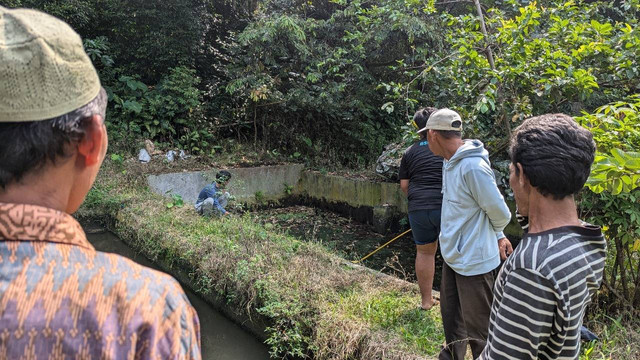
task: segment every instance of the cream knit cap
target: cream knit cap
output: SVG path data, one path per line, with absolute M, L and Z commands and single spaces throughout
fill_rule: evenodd
M 91 61 L 84 51 L 82 41 L 78 34 L 65 23 L 54 17 L 38 11 L 25 9 L 8 9 L 0 6 L 0 122 L 21 122 L 45 120 L 63 115 L 87 104 L 97 96 L 101 88 L 100 81 Z

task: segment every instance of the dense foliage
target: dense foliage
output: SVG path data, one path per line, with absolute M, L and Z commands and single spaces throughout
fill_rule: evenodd
M 311 5 L 294 1 L 268 1 L 266 10 L 239 35 L 230 52 L 235 61 L 229 68 L 230 81 L 226 88 L 239 102 L 240 114 L 253 121 L 256 135 L 262 134 L 271 147 L 283 147 L 311 155 L 320 151 L 347 163 L 368 160 L 379 151 L 387 140 L 397 135 L 398 126 L 406 120 L 405 116 L 381 109 L 387 91 L 381 81 L 392 81 L 397 73 L 388 66 L 404 62 L 424 61 L 429 54 L 425 45 L 436 47 L 438 24 L 428 15 L 435 11 L 434 6 L 417 1 L 402 1 L 388 0 L 372 7 L 361 1 L 337 1 Z M 414 51 L 419 43 L 421 51 Z
M 484 38 L 477 25 L 477 18 L 471 15 L 447 16 L 448 25 L 452 28 L 447 38 L 454 51 L 450 61 L 442 64 L 438 69 L 449 85 L 445 94 L 447 101 L 452 101 L 470 118 L 475 119 L 474 129 L 479 136 L 486 138 L 496 124 L 502 125 L 503 134 L 526 117 L 547 112 L 562 112 L 575 115 L 586 109 L 590 111 L 601 105 L 621 98 L 634 92 L 638 87 L 640 45 L 636 19 L 631 12 L 620 12 L 617 17 L 610 14 L 620 10 L 606 2 L 583 3 L 574 1 L 560 2 L 543 5 L 534 2 L 522 7 L 518 1 L 508 1 L 504 7 L 488 9 L 486 16 L 490 37 Z M 483 52 L 487 47 L 491 48 L 495 65 L 491 66 Z
M 383 145 L 401 136 L 402 126 L 419 106 L 452 107 L 473 122 L 467 128 L 468 135 L 482 138 L 496 154 L 503 150 L 510 128 L 532 113 L 561 112 L 577 115 L 638 92 L 640 45 L 638 0 L 594 1 L 483 1 L 483 14 L 487 32 L 486 37 L 473 2 L 436 2 L 432 0 L 382 0 L 375 4 L 362 0 L 297 0 L 227 1 L 201 0 L 156 1 L 90 0 L 1 0 L 0 5 L 38 8 L 65 19 L 80 32 L 110 94 L 110 120 L 115 142 L 130 147 L 143 137 L 208 155 L 227 136 L 254 143 L 260 149 L 302 155 L 308 159 L 337 160 L 347 165 L 368 163 L 378 155 Z
M 608 296 L 605 301 L 614 308 L 622 306 L 627 309 L 640 309 L 640 155 L 637 151 L 640 147 L 640 96 L 636 95 L 625 101 L 620 101 L 601 107 L 595 113 L 576 118 L 580 123 L 591 130 L 597 143 L 598 149 L 595 162 L 587 186 L 592 191 L 584 192 L 581 204 L 584 217 L 592 222 L 602 226 L 609 241 L 609 255 L 604 282 Z
M 9 0 L 0 2 L 2 6 L 38 8 L 63 19 L 81 34 L 87 51 L 98 69 L 103 84 L 109 95 L 108 123 L 112 142 L 115 146 L 131 150 L 144 139 L 151 139 L 161 143 L 182 147 L 196 153 L 208 151 L 214 145 L 211 137 L 213 122 L 208 111 L 207 100 L 212 88 L 219 85 L 224 54 L 221 50 L 227 31 L 220 12 L 226 9 L 224 5 L 212 0 L 142 1 L 106 0 L 60 0 L 54 1 L 32 0 Z

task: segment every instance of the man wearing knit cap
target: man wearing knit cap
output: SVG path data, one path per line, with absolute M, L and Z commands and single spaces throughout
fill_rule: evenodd
M 444 157 L 442 190 L 443 200 L 441 216 L 440 249 L 444 260 L 440 293 L 441 310 L 446 341 L 446 345 L 440 353 L 440 359 L 464 359 L 468 342 L 471 348 L 474 359 L 481 355 L 487 340 L 496 267 L 512 252 L 511 245 L 502 232 L 510 220 L 511 214 L 497 187 L 487 152 L 479 140 L 461 140 L 462 122 L 460 115 L 449 109 L 441 109 L 430 115 L 426 125 L 428 142 L 433 154 Z
M 104 123 L 107 97 L 94 68 L 84 51 L 80 37 L 65 23 L 44 13 L 22 9 L 0 8 L 0 358 L 21 359 L 75 358 L 200 359 L 199 328 L 198 317 L 178 283 L 168 275 L 146 268 L 118 255 L 97 252 L 87 240 L 82 228 L 70 215 L 78 209 L 92 185 L 106 154 L 108 139 Z

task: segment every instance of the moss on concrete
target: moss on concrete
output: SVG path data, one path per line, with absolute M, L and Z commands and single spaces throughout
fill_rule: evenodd
M 306 171 L 302 173 L 300 180 L 296 189 L 297 193 L 304 194 L 314 198 L 325 199 L 331 202 L 343 202 L 355 207 L 363 206 L 374 207 L 380 206 L 386 204 L 397 208 L 400 212 L 407 213 L 407 200 L 397 183 L 379 182 L 351 179 L 338 176 L 325 175 L 315 172 Z

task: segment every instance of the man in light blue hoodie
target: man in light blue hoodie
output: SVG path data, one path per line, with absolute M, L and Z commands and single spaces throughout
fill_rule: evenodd
M 479 140 L 461 140 L 462 122 L 460 115 L 449 109 L 441 109 L 431 115 L 426 125 L 429 146 L 433 153 L 444 158 L 443 171 L 443 199 L 441 220 L 440 247 L 444 261 L 441 288 L 441 308 L 446 344 L 440 354 L 439 359 L 463 359 L 469 343 L 474 359 L 482 353 L 487 339 L 495 275 L 495 270 L 499 267 L 501 258 L 505 259 L 513 250 L 510 243 L 502 232 L 511 219 L 511 213 L 497 187 L 487 152 Z

